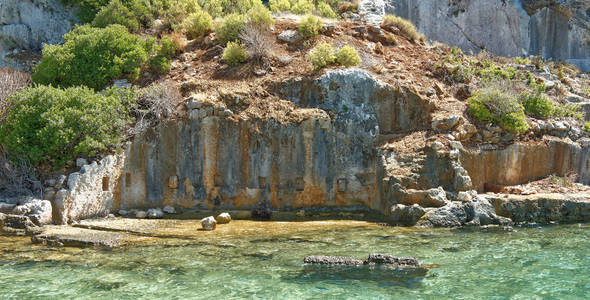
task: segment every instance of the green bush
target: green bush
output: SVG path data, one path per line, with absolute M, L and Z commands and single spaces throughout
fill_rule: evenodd
M 111 149 L 122 141 L 126 126 L 131 123 L 130 110 L 135 99 L 134 90 L 130 89 L 108 89 L 101 95 L 86 87 L 77 87 L 65 89 L 54 88 L 49 86 L 37 86 L 23 90 L 9 98 L 13 105 L 4 123 L 0 125 L 0 145 L 11 154 L 14 158 L 27 160 L 36 165 L 43 163 L 51 163 L 60 168 L 65 162 L 81 156 L 85 157 L 94 156 L 103 151 Z
M 302 19 L 298 25 L 298 32 L 305 38 L 312 38 L 317 36 L 322 27 L 322 23 L 320 19 L 317 17 L 310 14 L 302 18 Z
M 138 79 L 142 70 L 148 63 L 151 56 L 156 53 L 158 48 L 153 39 L 144 40 L 141 36 L 131 34 L 121 25 L 116 24 L 103 28 L 93 28 L 87 25 L 77 27 L 64 36 L 64 45 L 46 45 L 43 50 L 42 59 L 40 63 L 35 69 L 33 76 L 33 82 L 41 84 L 48 84 L 65 87 L 84 85 L 99 91 L 115 79 L 126 77 L 130 80 L 134 81 Z
M 336 61 L 337 63 L 346 67 L 349 67 L 357 65 L 361 62 L 361 59 L 356 50 L 356 49 L 350 46 L 343 46 L 338 52 L 336 56 Z
M 184 30 L 189 38 L 197 38 L 202 36 L 208 33 L 212 30 L 212 17 L 206 11 L 200 10 L 192 14 L 187 17 L 182 26 Z
M 101 9 L 94 19 L 92 23 L 93 26 L 103 28 L 109 25 L 114 24 L 118 24 L 122 25 L 126 27 L 131 31 L 135 31 L 139 29 L 139 23 L 136 19 L 136 17 L 127 7 L 122 4 L 120 0 L 113 0 L 106 6 Z
M 226 16 L 235 13 L 240 14 L 244 14 L 254 7 L 256 7 L 263 4 L 261 0 L 201 0 L 203 7 L 213 18 Z
M 470 113 L 476 118 L 482 121 L 500 125 L 510 131 L 515 132 L 524 132 L 529 128 L 526 119 L 524 108 L 514 96 L 507 93 L 505 93 L 493 88 L 487 88 L 475 92 L 473 96 L 468 99 Z
M 197 0 L 168 0 L 169 4 L 166 8 L 164 12 L 165 19 L 167 23 L 173 27 L 176 25 L 181 25 L 186 18 L 191 14 L 195 13 L 201 10 Z
M 236 14 L 230 14 L 224 18 L 221 22 L 216 24 L 215 29 L 216 34 L 219 41 L 222 45 L 226 45 L 228 42 L 237 40 L 239 36 L 240 31 L 243 29 L 245 20 L 246 20 L 244 15 Z
M 320 16 L 328 18 L 337 18 L 337 14 L 334 11 L 330 5 L 325 2 L 319 2 L 317 6 L 317 11 Z
M 532 93 L 524 92 L 518 97 L 523 106 L 527 115 L 533 116 L 539 118 L 545 119 L 550 117 L 554 115 L 555 110 L 555 106 L 553 102 L 547 98 L 547 96 L 539 92 Z
M 73 5 L 77 7 L 77 11 L 76 12 L 78 17 L 81 22 L 86 23 L 91 22 L 102 7 L 106 6 L 109 2 L 109 0 L 62 0 L 62 3 L 69 5 Z
M 584 126 L 584 131 L 586 131 L 590 136 L 590 122 L 586 122 Z
M 289 11 L 291 7 L 289 0 L 269 0 L 269 4 L 270 8 L 273 13 L 277 13 L 285 11 Z
M 274 19 L 270 10 L 261 4 L 251 8 L 247 13 L 246 18 L 248 23 L 268 27 L 274 23 Z
M 230 40 L 224 50 L 223 55 L 223 60 L 229 64 L 235 66 L 244 63 L 247 59 L 247 51 L 245 47 L 241 44 L 237 42 L 231 42 Z
M 393 26 L 398 28 L 402 34 L 412 41 L 416 42 L 425 40 L 425 36 L 417 31 L 417 29 L 413 23 L 403 18 L 397 16 L 391 15 L 386 15 L 383 20 L 382 25 L 389 27 Z
M 335 62 L 336 57 L 333 48 L 331 44 L 325 42 L 321 42 L 313 49 L 309 55 L 309 58 L 312 64 L 315 68 L 317 70 L 321 69 Z
M 315 8 L 314 3 L 310 0 L 298 0 L 296 3 L 291 6 L 291 12 L 302 15 L 303 14 L 307 14 L 312 12 Z

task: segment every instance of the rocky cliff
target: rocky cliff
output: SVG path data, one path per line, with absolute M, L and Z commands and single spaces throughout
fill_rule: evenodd
M 456 0 L 450 1 L 428 0 L 388 0 L 385 11 L 410 19 L 430 39 L 457 46 L 466 51 L 478 52 L 484 49 L 500 56 L 540 55 L 547 59 L 564 60 L 578 66 L 583 70 L 590 71 L 590 2 L 577 0 L 559 1 L 480 0 Z
M 28 69 L 32 56 L 36 55 L 41 49 L 44 43 L 51 44 L 61 43 L 63 34 L 67 33 L 72 27 L 76 23 L 76 19 L 72 11 L 65 8 L 60 0 L 2 0 L 0 3 L 0 67 L 6 67 L 14 69 Z

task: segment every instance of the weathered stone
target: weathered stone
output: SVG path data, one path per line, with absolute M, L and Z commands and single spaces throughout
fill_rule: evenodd
M 76 166 L 81 168 L 82 167 L 88 164 L 88 161 L 84 158 L 80 158 L 76 159 Z
M 304 258 L 304 263 L 309 264 L 332 265 L 362 265 L 366 262 L 364 260 L 347 257 L 331 256 L 309 256 Z
M 171 189 L 177 189 L 178 187 L 178 176 L 170 176 L 168 180 L 168 187 Z
M 150 219 L 158 219 L 163 218 L 164 214 L 162 210 L 158 208 L 151 208 L 153 209 L 148 209 L 146 217 Z
M 285 30 L 278 35 L 278 39 L 281 41 L 292 44 L 300 41 L 304 38 L 299 34 L 299 32 L 295 30 Z
M 130 214 L 130 212 L 126 210 L 122 210 L 122 209 L 118 211 L 118 214 L 121 216 L 126 216 Z
M 39 224 L 48 224 L 52 222 L 52 206 L 50 202 L 46 200 L 42 200 L 34 199 L 22 205 L 17 206 L 13 209 L 12 213 L 16 215 L 26 215 L 30 217 L 35 219 Z
M 147 217 L 147 212 L 140 210 L 136 212 L 135 215 L 136 218 L 142 219 Z
M 200 222 L 202 226 L 202 229 L 205 230 L 211 231 L 216 229 L 217 222 L 213 216 L 208 216 L 210 217 L 203 218 Z
M 417 221 L 426 213 L 425 209 L 417 204 L 412 205 L 408 206 L 401 204 L 397 204 L 392 207 L 391 212 L 392 222 L 410 226 L 416 224 Z
M 166 206 L 161 210 L 164 212 L 168 214 L 175 214 L 176 212 L 175 208 L 171 206 Z
M 224 213 L 219 214 L 215 219 L 218 224 L 226 224 L 231 222 L 231 217 L 229 213 L 224 212 Z

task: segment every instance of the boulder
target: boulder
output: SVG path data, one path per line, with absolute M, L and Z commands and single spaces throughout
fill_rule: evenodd
M 203 230 L 211 231 L 216 229 L 217 222 L 213 216 L 208 216 L 210 217 L 203 218 L 200 222 L 202 226 Z
M 52 206 L 50 201 L 44 200 L 34 199 L 22 205 L 17 206 L 13 209 L 12 213 L 16 215 L 24 215 L 28 216 L 35 222 L 39 224 L 48 224 L 52 222 Z
M 392 207 L 391 211 L 392 221 L 399 224 L 408 225 L 414 225 L 426 212 L 426 210 L 417 204 L 411 206 L 407 206 L 402 204 L 397 204 Z
M 147 214 L 145 211 L 140 211 L 142 210 L 138 211 L 135 213 L 135 217 L 137 218 L 141 218 L 140 219 L 146 218 Z
M 176 212 L 175 208 L 171 206 L 166 206 L 161 210 L 165 213 L 170 214 L 175 214 Z
M 125 210 L 122 209 L 118 211 L 118 214 L 121 216 L 126 216 L 130 214 L 130 212 L 126 210 Z
M 12 204 L 0 202 L 0 213 L 8 214 L 12 212 L 13 209 L 15 208 L 16 204 Z
M 294 30 L 285 30 L 278 35 L 278 39 L 283 42 L 285 42 L 291 44 L 296 43 L 302 40 L 303 37 L 300 35 L 298 31 Z
M 468 216 L 465 210 L 465 205 L 460 202 L 452 202 L 444 206 L 434 210 L 429 211 L 418 221 L 417 225 L 423 227 L 459 227 L 466 223 Z
M 158 219 L 163 218 L 164 214 L 162 210 L 158 208 L 154 208 L 156 209 L 149 209 L 147 212 L 147 218 L 154 219 Z
M 215 219 L 218 224 L 226 224 L 231 222 L 231 217 L 229 213 L 224 212 L 224 213 L 219 214 Z

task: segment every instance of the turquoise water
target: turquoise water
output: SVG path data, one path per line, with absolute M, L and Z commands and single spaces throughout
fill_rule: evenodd
M 590 224 L 561 225 L 538 228 L 515 228 L 516 232 L 501 230 L 420 230 L 352 224 L 336 228 L 270 233 L 263 235 L 227 235 L 204 239 L 192 238 L 165 245 L 139 246 L 113 250 L 49 248 L 31 245 L 21 239 L 0 237 L 0 299 L 205 299 L 516 299 L 590 299 Z M 311 268 L 302 266 L 302 259 L 308 255 L 324 254 L 363 257 L 375 252 L 417 257 L 421 262 L 440 265 L 424 274 L 406 274 L 382 268 Z

